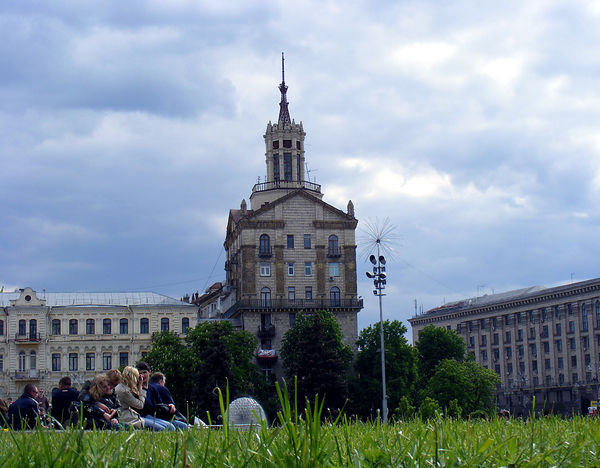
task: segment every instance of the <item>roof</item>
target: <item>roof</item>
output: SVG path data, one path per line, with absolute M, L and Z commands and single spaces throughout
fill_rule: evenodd
M 68 293 L 36 292 L 37 298 L 41 300 L 45 300 L 47 306 L 99 306 L 118 305 L 122 306 L 133 305 L 189 305 L 179 300 L 163 295 L 151 292 L 82 292 Z M 16 292 L 4 292 L 0 293 L 0 307 L 7 307 L 11 305 L 11 301 L 17 300 L 21 295 L 21 291 L 17 290 Z

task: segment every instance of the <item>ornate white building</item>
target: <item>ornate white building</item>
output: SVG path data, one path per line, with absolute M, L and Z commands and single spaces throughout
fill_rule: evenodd
M 150 350 L 152 333 L 163 330 L 170 330 L 183 335 L 187 328 L 196 326 L 198 307 L 169 297 L 151 293 L 39 293 L 27 287 L 17 292 L 0 292 L 0 398 L 19 397 L 26 383 L 33 383 L 49 392 L 58 385 L 59 379 L 66 375 L 71 376 L 75 385 L 79 385 L 101 372 L 135 363 Z

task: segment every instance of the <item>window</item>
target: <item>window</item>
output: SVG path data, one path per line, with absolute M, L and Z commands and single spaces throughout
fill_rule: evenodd
M 340 305 L 340 289 L 337 287 L 333 287 L 330 291 L 330 296 L 331 306 L 334 307 L 339 307 Z
M 288 265 L 288 276 L 294 276 L 294 264 L 293 262 L 289 262 Z
M 483 350 L 481 353 L 481 360 L 483 361 L 487 361 L 488 359 L 488 357 L 487 350 Z
M 562 357 L 559 357 L 557 362 L 557 366 L 559 369 L 563 369 L 564 367 L 564 362 Z
M 557 336 L 561 336 L 562 330 L 561 323 L 556 323 L 556 331 L 555 335 Z
M 261 299 L 260 297 L 262 307 L 270 307 L 271 305 L 271 293 L 270 289 L 265 287 L 261 289 Z
M 480 329 L 483 331 L 487 330 L 486 329 L 486 323 L 485 319 L 481 319 L 480 322 Z
M 576 343 L 575 338 L 569 338 L 569 348 L 572 350 L 576 350 Z
M 279 147 L 279 140 L 275 140 L 277 141 L 273 141 L 272 144 L 273 149 L 278 149 Z
M 292 235 L 287 235 L 287 248 L 289 249 L 293 249 L 294 247 L 294 236 Z
M 120 352 L 119 355 L 119 367 L 129 366 L 128 365 L 129 361 L 128 356 L 128 352 Z
M 562 352 L 562 340 L 557 340 L 555 343 L 557 352 Z
M 103 371 L 104 370 L 108 370 L 112 369 L 112 355 L 109 353 L 103 353 L 102 360 Z
M 148 318 L 141 318 L 140 321 L 140 334 L 148 334 L 149 332 L 149 322 Z
M 53 319 L 51 323 L 51 327 L 52 335 L 60 335 L 61 331 L 61 325 L 60 320 L 56 319 Z
M 53 353 L 51 357 L 51 365 L 52 371 L 56 372 L 60 372 L 61 370 L 61 355 L 58 353 Z
M 160 323 L 161 331 L 169 331 L 169 318 L 166 317 L 162 317 Z
M 475 341 L 474 336 L 470 336 L 469 339 L 469 345 L 467 345 L 471 348 L 475 346 Z
M 524 374 L 525 370 L 525 366 L 524 362 L 520 362 L 519 365 L 519 370 L 521 374 Z
M 565 375 L 561 373 L 560 375 L 559 373 L 559 384 L 563 385 L 565 381 L 564 376 Z M 562 396 L 562 392 L 559 392 L 559 395 Z
M 279 156 L 278 154 L 274 154 L 273 159 L 274 179 L 277 183 L 280 179 L 280 167 Z M 277 144 L 280 142 L 273 142 L 274 147 L 275 149 L 275 144 L 279 145 Z
M 582 326 L 582 330 L 584 331 L 588 331 L 589 327 L 588 322 L 588 315 L 587 311 L 586 306 L 585 304 L 582 304 L 581 308 Z
M 568 331 L 569 333 L 573 333 L 575 330 L 575 328 L 574 321 L 569 321 L 568 324 Z
M 18 325 L 18 335 L 21 336 L 26 336 L 26 321 L 24 320 L 19 320 Z
M 523 341 L 523 331 L 522 329 L 518 329 L 517 332 L 517 341 Z
M 93 353 L 86 353 L 86 371 L 94 371 L 95 369 L 95 354 Z
M 531 327 L 530 330 L 529 338 L 532 339 L 536 338 L 535 337 L 535 328 L 533 327 Z
M 506 347 L 505 352 L 507 360 L 508 359 L 512 359 L 512 348 L 510 347 Z
M 86 334 L 90 335 L 95 334 L 95 320 L 93 319 L 86 319 Z
M 105 318 L 107 319 L 103 319 L 103 334 L 111 334 L 111 319 Z
M 499 337 L 498 333 L 494 333 L 493 336 L 493 345 L 498 345 Z
M 292 148 L 292 140 L 283 140 L 283 147 L 286 148 Z
M 505 336 L 505 341 L 506 343 L 510 343 L 511 341 L 511 331 L 506 331 Z
M 68 357 L 69 367 L 69 371 L 77 371 L 78 369 L 78 354 L 76 353 L 69 353 Z
M 288 287 L 288 300 L 290 301 L 294 301 L 295 299 L 295 287 Z
M 69 322 L 69 334 L 72 335 L 77 335 L 78 333 L 78 323 L 77 319 L 70 319 Z
M 260 265 L 260 276 L 267 277 L 271 275 L 271 267 L 270 263 L 266 262 L 261 262 Z
M 29 334 L 31 339 L 36 339 L 37 337 L 37 322 L 35 319 L 31 319 L 29 322 Z
M 37 368 L 36 357 L 36 353 L 35 351 L 31 351 L 30 354 L 30 370 L 34 370 Z
M 524 354 L 524 347 L 521 343 L 519 346 L 518 344 L 518 350 L 519 358 L 523 358 Z
M 505 325 L 510 325 L 510 315 L 505 315 L 504 318 Z
M 572 357 L 571 355 L 571 365 L 572 367 L 576 367 L 577 365 L 577 356 L 573 355 Z
M 0 320 L 0 336 L 3 336 L 4 334 L 4 321 L 2 320 Z
M 119 325 L 120 334 L 128 334 L 128 319 L 126 318 L 121 318 L 119 323 L 120 327 Z
M 304 234 L 304 249 L 310 249 L 311 247 L 311 235 L 309 234 Z M 599 305 L 598 307 L 600 307 Z
M 511 375 L 513 371 L 513 367 L 512 363 L 508 363 L 507 366 L 507 374 Z
M 537 360 L 533 360 L 532 363 L 532 370 L 535 372 L 537 372 L 538 368 L 537 364 Z
M 182 333 L 186 333 L 190 326 L 189 323 L 189 318 L 185 317 L 183 318 L 182 319 L 182 326 L 181 324 Z
M 587 350 L 589 347 L 589 336 L 585 335 L 587 336 L 582 337 L 583 341 L 584 350 Z
M 482 335 L 481 338 L 481 344 L 482 346 L 486 346 L 487 344 L 487 335 Z
M 268 235 L 266 234 L 262 234 L 259 239 L 259 255 L 271 255 L 270 239 Z
M 305 262 L 304 264 L 305 272 L 305 276 L 311 276 L 312 274 L 312 262 Z
M 290 327 L 294 326 L 295 322 L 296 314 L 295 312 L 290 312 L 289 315 L 289 325 Z
M 284 180 L 287 181 L 292 181 L 292 154 L 290 153 L 284 153 L 283 157 L 284 159 Z M 284 140 L 284 148 L 285 146 L 285 141 L 287 140 Z
M 331 277 L 335 277 L 340 276 L 339 267 L 339 263 L 335 262 L 329 262 L 328 265 L 329 276 Z
M 530 345 L 530 351 L 533 356 L 536 356 L 537 354 L 537 348 L 535 343 L 531 344 Z
M 308 300 L 312 300 L 312 287 L 310 286 L 306 286 L 305 289 L 305 299 Z
M 332 256 L 336 257 L 341 255 L 340 254 L 338 243 L 338 237 L 335 235 L 330 235 L 328 239 L 328 256 Z
M 543 343 L 544 353 L 547 354 L 550 352 L 550 347 L 549 342 L 545 342 Z
M 4 369 L 3 365 L 4 357 L 1 353 L 0 356 L 0 371 L 1 373 Z

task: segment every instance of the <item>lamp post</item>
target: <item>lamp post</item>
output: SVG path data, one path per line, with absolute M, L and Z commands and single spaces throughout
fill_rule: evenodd
M 386 280 L 385 266 L 386 262 L 384 256 L 380 255 L 380 240 L 377 238 L 377 257 L 374 255 L 370 255 L 369 260 L 373 265 L 372 272 L 366 272 L 367 277 L 374 280 L 373 281 L 375 289 L 373 291 L 374 295 L 379 297 L 380 338 L 381 365 L 382 385 L 382 419 L 384 424 L 387 424 L 388 416 L 386 386 L 385 359 L 384 338 L 382 308 L 382 298 L 385 294 L 381 293 L 384 288 L 385 290 Z

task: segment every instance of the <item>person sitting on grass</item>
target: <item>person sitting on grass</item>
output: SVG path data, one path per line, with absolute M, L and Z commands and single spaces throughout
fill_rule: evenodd
M 59 388 L 52 390 L 51 416 L 63 426 L 69 420 L 71 413 L 71 403 L 77 401 L 79 396 L 79 391 L 72 387 L 72 379 L 68 376 L 64 376 L 59 381 Z
M 113 403 L 110 399 L 112 392 L 112 388 L 106 375 L 100 374 L 95 377 L 86 390 L 82 390 L 79 399 L 83 402 L 84 406 L 83 410 L 87 429 L 114 429 L 118 430 L 120 427 L 117 417 L 117 409 L 112 407 Z
M 11 404 L 8 410 L 8 417 L 10 426 L 14 429 L 34 429 L 40 419 L 40 413 L 38 404 L 35 398 L 38 393 L 37 387 L 33 384 L 27 384 L 24 388 L 23 394 L 15 402 Z
M 141 360 L 136 366 L 139 372 L 142 383 L 142 387 L 146 393 L 144 406 L 141 413 L 144 418 L 158 425 L 162 425 L 166 424 L 166 429 L 173 430 L 176 428 L 181 429 L 187 429 L 187 422 L 183 422 L 172 419 L 170 409 L 167 405 L 163 405 L 159 395 L 149 388 L 150 366 Z

